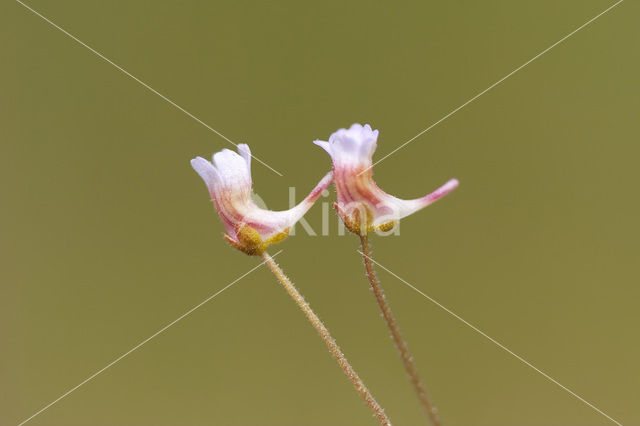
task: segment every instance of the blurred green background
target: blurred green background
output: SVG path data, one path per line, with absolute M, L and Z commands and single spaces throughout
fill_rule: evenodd
M 399 237 L 373 239 L 375 259 L 625 425 L 640 424 L 640 371 L 638 249 L 640 202 L 638 198 L 639 5 L 628 0 L 377 166 L 376 181 L 389 192 L 408 199 L 430 192 L 450 177 L 458 177 L 462 186 L 448 198 L 403 221 Z M 222 228 L 201 180 L 189 166 L 189 159 L 232 146 L 14 1 L 0 5 L 2 44 L 0 179 L 1 286 L 0 425 L 20 422 L 257 264 L 258 260 L 230 249 L 221 238 Z M 283 178 L 254 162 L 254 187 L 271 209 L 287 208 L 290 185 L 302 196 L 330 168 L 329 156 L 310 142 L 357 121 L 380 129 L 378 159 L 612 4 L 608 1 L 471 1 L 373 2 L 119 1 L 102 2 L 30 0 L 29 5 L 236 142 L 248 142 L 256 155 L 284 174 Z M 31 421 L 30 425 L 372 425 L 376 422 L 304 318 L 264 266 Z M 611 422 L 380 269 L 379 276 L 445 425 L 603 425 Z M 356 237 L 336 235 L 337 219 L 331 215 L 331 236 L 306 236 L 302 230 L 275 249 L 285 249 L 277 260 L 312 304 L 396 425 L 426 424 L 364 278 Z M 319 232 L 321 203 L 306 218 Z

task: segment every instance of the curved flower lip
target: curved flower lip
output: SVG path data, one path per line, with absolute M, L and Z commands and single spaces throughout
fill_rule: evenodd
M 333 176 L 332 172 L 327 173 L 306 198 L 296 206 L 288 210 L 280 211 L 275 211 L 263 209 L 257 206 L 251 198 L 252 187 L 251 170 L 251 153 L 247 144 L 238 144 L 238 153 L 225 149 L 213 155 L 212 163 L 201 157 L 197 157 L 191 160 L 191 165 L 204 181 L 209 191 L 211 198 L 227 232 L 227 238 L 230 243 L 242 250 L 241 246 L 247 246 L 247 239 L 252 239 L 251 244 L 257 244 L 262 251 L 269 243 L 280 241 L 286 237 L 290 229 L 311 207 L 324 190 L 331 184 Z
M 350 222 L 355 210 L 366 208 L 366 230 L 372 230 L 391 225 L 403 218 L 418 211 L 453 191 L 459 184 L 458 180 L 452 179 L 431 193 L 419 198 L 410 200 L 404 200 L 388 194 L 378 187 L 373 179 L 372 158 L 377 146 L 378 130 L 374 130 L 367 124 L 363 126 L 357 123 L 346 129 L 339 129 L 330 136 L 329 141 L 315 140 L 315 144 L 323 148 L 332 158 L 337 199 L 336 208 L 345 223 Z

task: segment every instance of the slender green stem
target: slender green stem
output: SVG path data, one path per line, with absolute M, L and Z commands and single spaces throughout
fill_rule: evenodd
M 264 252 L 260 255 L 266 264 L 311 323 L 325 343 L 330 352 L 362 398 L 371 409 L 381 425 L 387 426 L 391 426 L 391 422 L 383 410 L 350 364 L 332 336 L 322 322 L 282 270 L 268 253 Z
M 409 350 L 408 346 L 401 333 L 399 327 L 387 301 L 382 288 L 376 276 L 371 256 L 371 250 L 366 233 L 360 235 L 363 258 L 368 279 L 378 304 L 389 329 L 395 344 L 398 350 L 406 371 L 417 395 L 426 413 L 434 426 L 439 426 L 441 425 L 437 410 L 432 404 L 425 387 L 419 375 L 413 358 Z

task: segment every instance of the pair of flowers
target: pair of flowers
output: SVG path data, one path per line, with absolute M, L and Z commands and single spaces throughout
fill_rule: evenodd
M 252 201 L 251 154 L 247 144 L 238 144 L 238 153 L 225 149 L 213 155 L 213 163 L 199 156 L 191 161 L 191 165 L 206 183 L 213 202 L 226 230 L 225 238 L 234 247 L 250 255 L 260 255 L 269 245 L 284 240 L 291 228 L 311 207 L 323 191 L 334 181 L 338 201 L 333 204 L 348 230 L 360 235 L 373 230 L 388 231 L 401 219 L 429 205 L 454 190 L 459 182 L 453 178 L 433 192 L 423 197 L 410 200 L 399 199 L 381 190 L 373 181 L 372 158 L 377 145 L 378 130 L 374 130 L 368 125 L 353 124 L 349 129 L 340 129 L 331 135 L 328 142 L 317 140 L 313 142 L 328 152 L 332 159 L 333 171 L 328 173 L 301 203 L 291 209 L 283 211 L 263 210 Z
M 373 180 L 372 157 L 376 148 L 378 132 L 367 125 L 354 124 L 348 129 L 340 129 L 331 135 L 328 141 L 314 141 L 328 152 L 332 159 L 333 170 L 326 175 L 300 204 L 286 211 L 273 211 L 260 208 L 252 201 L 251 154 L 248 146 L 244 144 L 238 145 L 238 153 L 225 149 L 213 155 L 213 163 L 199 157 L 192 160 L 191 164 L 205 182 L 226 231 L 225 237 L 231 245 L 247 254 L 261 257 L 311 323 L 357 391 L 372 410 L 381 425 L 391 426 L 389 418 L 347 360 L 335 340 L 304 298 L 266 251 L 267 247 L 286 238 L 291 228 L 311 207 L 320 195 L 333 181 L 336 189 L 337 201 L 334 205 L 346 228 L 360 237 L 363 258 L 367 277 L 413 387 L 427 415 L 434 426 L 440 426 L 438 414 L 427 395 L 426 389 L 419 376 L 415 363 L 374 272 L 367 234 L 371 231 L 390 232 L 398 221 L 436 201 L 456 188 L 459 181 L 452 179 L 433 192 L 423 197 L 411 200 L 399 199 L 381 190 Z

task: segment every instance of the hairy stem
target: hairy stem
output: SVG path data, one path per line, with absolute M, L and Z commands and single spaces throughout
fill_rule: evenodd
M 260 255 L 265 263 L 277 278 L 285 289 L 305 315 L 322 338 L 330 352 L 362 398 L 371 409 L 381 425 L 390 426 L 391 422 L 385 413 L 348 361 L 345 356 L 328 330 L 303 297 L 282 270 L 268 253 L 264 252 Z
M 418 373 L 414 360 L 404 339 L 394 316 L 387 301 L 382 288 L 376 276 L 371 256 L 371 250 L 366 233 L 360 235 L 363 258 L 367 276 L 376 299 L 399 353 L 407 373 L 417 395 L 426 413 L 434 426 L 439 426 L 441 425 L 437 410 L 432 404 L 430 400 L 425 387 Z

